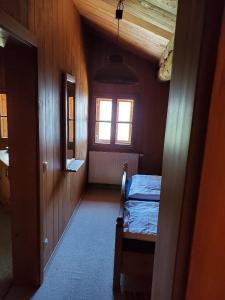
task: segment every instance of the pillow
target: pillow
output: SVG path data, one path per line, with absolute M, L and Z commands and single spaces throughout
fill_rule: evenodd
M 131 184 L 130 189 L 128 194 L 128 198 L 131 199 L 143 200 L 158 201 L 160 200 L 161 182 L 161 176 L 155 175 L 141 175 L 137 174 L 139 175 L 133 175 Z

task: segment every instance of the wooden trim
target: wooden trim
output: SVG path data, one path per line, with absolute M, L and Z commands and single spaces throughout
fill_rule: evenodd
M 113 287 L 114 291 L 119 290 L 120 288 L 120 279 L 122 264 L 122 248 L 123 230 L 123 219 L 118 217 L 117 220 L 116 229 L 115 246 L 114 263 L 113 282 Z
M 0 27 L 2 27 L 4 29 L 11 35 L 18 40 L 19 40 L 24 43 L 31 46 L 38 47 L 38 43 L 36 37 L 28 30 L 22 25 L 18 22 L 12 17 L 7 14 L 1 9 L 0 10 Z
M 128 170 L 128 165 L 126 162 L 123 167 L 122 185 L 121 190 L 121 202 L 124 203 L 126 197 L 125 192 L 126 194 L 126 185 Z
M 69 112 L 68 101 L 68 97 L 73 96 L 74 100 L 74 119 L 76 122 L 76 80 L 74 76 L 70 74 L 66 73 L 63 73 L 62 76 L 62 100 L 61 98 L 62 104 L 61 103 L 62 111 L 62 123 L 61 125 L 63 146 L 62 157 L 62 169 L 65 171 L 69 170 L 68 169 L 68 161 L 67 157 L 68 145 L 69 136 L 68 117 Z M 76 159 L 75 146 L 76 145 L 75 122 L 74 123 L 74 140 L 71 144 L 73 145 L 73 156 L 74 160 Z M 74 86 L 73 95 L 68 95 L 68 83 L 74 84 Z
M 126 162 L 123 167 L 122 183 L 121 188 L 121 197 L 119 214 L 116 221 L 116 231 L 115 246 L 114 263 L 113 284 L 113 289 L 115 290 L 119 290 L 120 288 L 120 278 L 122 266 L 122 249 L 123 229 L 123 213 L 124 209 L 125 193 L 128 169 L 128 165 Z

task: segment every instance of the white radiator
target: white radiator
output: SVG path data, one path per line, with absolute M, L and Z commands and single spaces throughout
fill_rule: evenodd
M 139 154 L 133 153 L 104 152 L 90 151 L 89 154 L 89 183 L 113 184 L 121 184 L 121 181 L 124 163 L 128 162 L 128 172 L 129 176 L 135 174 L 137 174 L 138 170 Z

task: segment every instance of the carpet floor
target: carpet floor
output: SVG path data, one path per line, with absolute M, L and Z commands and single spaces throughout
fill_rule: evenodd
M 137 299 L 150 299 L 148 294 L 137 292 L 127 291 L 122 295 L 113 295 L 112 285 L 113 273 L 114 250 L 115 232 L 115 221 L 119 211 L 120 191 L 108 190 L 93 189 L 87 192 L 70 224 L 70 225 L 64 236 L 46 273 L 44 281 L 42 285 L 32 296 L 28 296 L 26 289 L 13 288 L 5 299 L 10 300 L 25 300 L 29 299 L 36 300 L 88 300 Z

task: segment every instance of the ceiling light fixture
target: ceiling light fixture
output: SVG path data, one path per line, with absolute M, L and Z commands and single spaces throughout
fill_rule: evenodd
M 8 38 L 8 34 L 6 33 L 4 29 L 0 28 L 0 47 L 4 48 L 6 44 Z
M 138 83 L 138 79 L 136 75 L 133 71 L 128 65 L 124 64 L 122 55 L 117 54 L 113 54 L 115 55 L 110 55 L 108 58 L 108 62 L 104 67 L 99 69 L 96 73 L 93 79 L 97 82 L 107 84 L 124 84 L 131 85 L 136 84 Z M 124 5 L 124 0 L 119 0 L 117 6 L 115 16 L 118 22 L 117 25 L 117 45 L 119 45 L 119 41 L 120 21 L 121 21 L 123 17 Z

